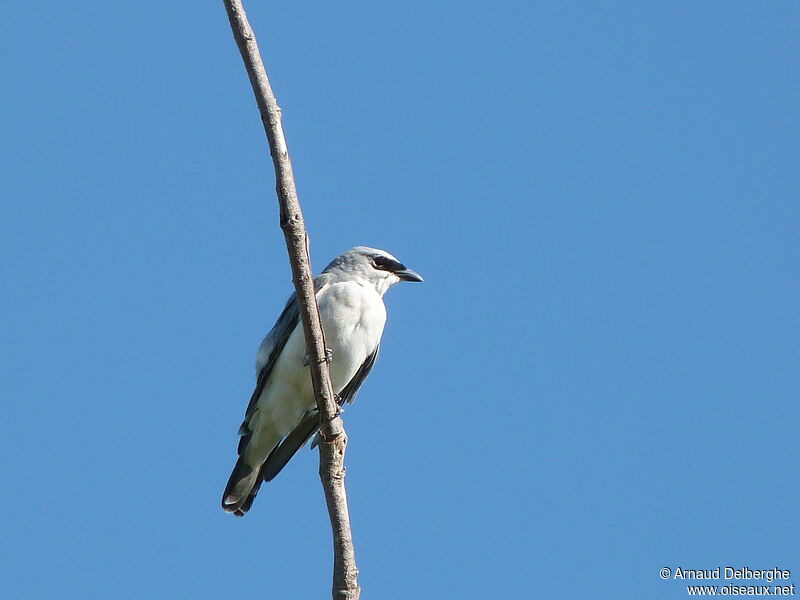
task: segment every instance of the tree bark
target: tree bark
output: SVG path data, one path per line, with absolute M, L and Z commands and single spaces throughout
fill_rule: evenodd
M 280 226 L 284 234 L 302 321 L 316 400 L 321 420 L 320 473 L 332 528 L 334 552 L 333 600 L 358 600 L 360 592 L 344 482 L 345 471 L 344 460 L 347 439 L 332 386 L 326 354 L 326 347 L 316 299 L 309 256 L 308 239 L 295 185 L 292 167 L 281 123 L 281 113 L 266 73 L 254 34 L 240 0 L 223 0 L 235 40 L 240 51 L 254 92 L 268 141 L 276 175 L 276 184 L 280 213 Z

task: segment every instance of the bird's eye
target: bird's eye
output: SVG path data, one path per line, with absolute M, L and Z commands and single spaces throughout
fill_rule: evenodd
M 373 264 L 376 269 L 388 271 L 392 272 L 396 268 L 397 262 L 383 256 L 373 256 L 372 259 Z

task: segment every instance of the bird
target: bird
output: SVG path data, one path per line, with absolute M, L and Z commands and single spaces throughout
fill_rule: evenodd
M 271 481 L 319 429 L 320 421 L 315 400 L 303 330 L 296 294 L 292 294 L 276 322 L 259 347 L 256 358 L 256 384 L 239 431 L 238 458 L 222 496 L 222 509 L 242 518 L 250 509 L 262 483 Z M 386 251 L 365 246 L 357 246 L 339 255 L 313 280 L 325 339 L 332 386 L 339 406 L 352 402 L 376 361 L 387 316 L 383 296 L 388 289 L 399 282 L 422 282 L 423 278 Z

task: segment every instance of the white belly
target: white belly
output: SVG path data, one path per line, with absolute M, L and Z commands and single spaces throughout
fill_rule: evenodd
M 317 296 L 327 346 L 332 352 L 330 371 L 334 392 L 338 394 L 350 381 L 367 358 L 379 344 L 386 320 L 386 313 L 382 298 L 375 290 L 352 282 L 342 282 L 325 287 Z M 266 456 L 276 443 L 298 424 L 303 415 L 315 402 L 309 367 L 305 366 L 306 349 L 302 327 L 298 326 L 290 336 L 275 364 L 259 400 L 257 410 L 251 417 L 250 426 L 253 435 L 248 451 Z

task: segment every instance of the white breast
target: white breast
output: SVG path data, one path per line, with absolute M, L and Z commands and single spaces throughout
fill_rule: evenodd
M 332 352 L 330 370 L 334 393 L 340 393 L 380 342 L 386 319 L 386 313 L 382 298 L 375 289 L 352 282 L 341 282 L 325 286 L 317 295 L 326 345 Z M 278 441 L 295 427 L 304 414 L 315 402 L 309 367 L 305 365 L 306 349 L 302 328 L 298 325 L 287 341 L 275 364 L 269 379 L 262 392 L 250 421 L 253 436 L 247 450 L 253 460 L 263 460 Z
M 327 348 L 332 350 L 331 376 L 334 389 L 336 393 L 341 391 L 380 342 L 386 319 L 386 312 L 382 297 L 375 291 L 374 287 L 352 282 L 339 282 L 328 287 L 320 293 L 318 299 Z

